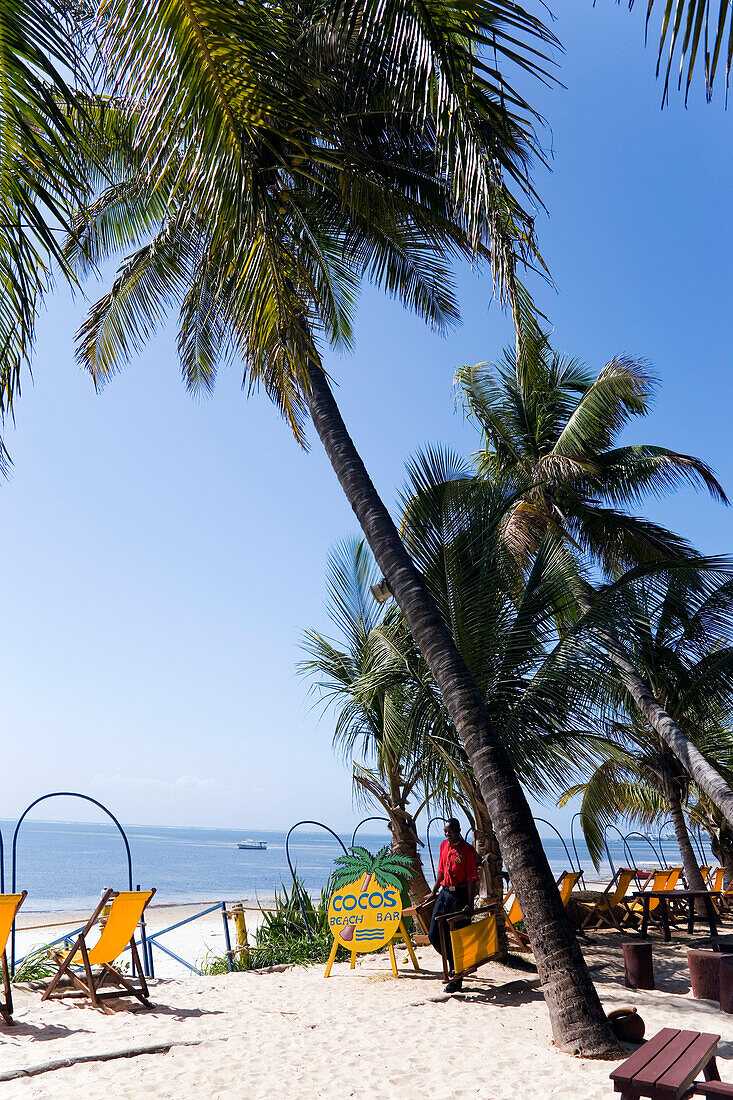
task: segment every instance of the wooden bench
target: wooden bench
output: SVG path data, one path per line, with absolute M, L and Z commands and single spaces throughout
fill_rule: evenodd
M 644 1096 L 655 1100 L 685 1100 L 697 1092 L 708 1097 L 733 1097 L 733 1086 L 721 1084 L 715 1057 L 720 1035 L 664 1028 L 651 1038 L 610 1074 L 616 1092 L 620 1092 L 623 1100 L 635 1100 Z M 702 1069 L 706 1082 L 694 1085 L 695 1078 Z

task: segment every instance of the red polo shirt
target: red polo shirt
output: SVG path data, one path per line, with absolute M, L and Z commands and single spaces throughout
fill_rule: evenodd
M 476 855 L 473 847 L 461 839 L 455 848 L 451 847 L 450 843 L 447 839 L 441 843 L 438 868 L 438 876 L 442 876 L 442 886 L 459 886 L 478 881 Z

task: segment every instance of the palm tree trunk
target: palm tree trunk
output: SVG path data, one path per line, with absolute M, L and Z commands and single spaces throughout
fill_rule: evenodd
M 692 844 L 687 827 L 677 784 L 673 780 L 669 785 L 668 796 L 672 821 L 678 846 L 682 860 L 687 887 L 691 890 L 704 890 L 706 887 Z
M 568 917 L 563 907 L 527 801 L 506 752 L 491 723 L 486 706 L 423 579 L 408 554 L 388 512 L 380 498 L 347 431 L 320 363 L 311 360 L 305 397 L 317 433 L 379 565 L 434 678 L 468 756 L 498 836 L 502 852 L 525 917 L 525 925 L 533 947 L 556 1045 L 567 1051 L 588 1056 L 613 1056 L 619 1052 Z
M 392 837 L 392 850 L 397 853 L 406 856 L 411 860 L 413 869 L 412 876 L 408 883 L 408 890 L 412 906 L 419 905 L 430 891 L 430 887 L 425 878 L 421 857 L 418 849 L 419 841 L 414 819 L 403 807 L 397 806 L 386 807 L 390 818 Z
M 502 874 L 503 862 L 498 839 L 492 825 L 488 809 L 480 796 L 474 798 L 474 809 L 476 816 L 476 822 L 474 830 L 474 843 L 476 850 L 482 861 L 481 876 L 482 889 L 478 903 L 495 903 L 497 907 L 497 924 L 498 954 L 505 957 L 508 953 L 508 945 L 503 900 L 504 893 Z
M 657 701 L 650 687 L 631 663 L 620 653 L 617 641 L 605 632 L 599 630 L 599 636 L 619 672 L 622 683 L 639 709 L 664 743 L 668 746 L 694 781 L 721 813 L 733 828 L 733 791 L 716 770 L 689 739 L 678 725 Z

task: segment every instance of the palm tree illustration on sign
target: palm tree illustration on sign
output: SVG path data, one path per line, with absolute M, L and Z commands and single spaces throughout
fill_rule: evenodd
M 356 885 L 361 878 L 360 895 L 368 892 L 373 880 L 383 889 L 391 886 L 400 892 L 410 877 L 413 871 L 411 860 L 407 857 L 394 853 L 386 846 L 373 856 L 368 850 L 360 846 L 354 846 L 349 849 L 352 854 L 339 857 L 335 862 L 336 869 L 333 875 L 334 892 L 350 885 Z M 339 932 L 341 939 L 346 942 L 352 941 L 355 931 L 355 925 L 350 925 Z

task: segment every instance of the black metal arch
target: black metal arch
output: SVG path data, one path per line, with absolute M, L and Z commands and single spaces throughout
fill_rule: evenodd
M 587 817 L 592 820 L 587 814 L 582 811 L 577 811 L 571 819 L 570 828 L 570 836 L 571 842 L 579 868 L 583 869 L 580 861 L 574 836 L 574 823 L 577 818 L 582 818 Z M 604 828 L 602 836 L 602 841 L 611 870 L 611 874 L 615 876 L 615 869 L 605 835 L 606 831 Z M 611 826 L 621 835 L 625 850 L 626 852 L 626 845 L 625 838 L 615 826 Z M 582 872 L 581 877 L 584 887 L 586 886 L 584 872 Z
M 307 931 L 309 939 L 313 940 L 313 934 L 309 924 L 298 885 L 294 869 L 290 858 L 289 849 L 289 845 L 290 837 L 294 830 L 303 825 L 314 825 L 325 830 L 333 836 L 340 845 L 345 855 L 349 854 L 341 838 L 329 827 L 320 821 L 310 820 L 301 820 L 293 825 L 289 830 L 286 836 L 285 846 L 286 856 L 298 902 Z
M 659 846 L 659 850 L 665 867 L 670 866 L 663 848 L 663 832 L 668 824 L 673 824 L 671 818 L 667 817 L 662 822 L 658 829 L 657 840 Z M 668 841 L 672 839 L 671 837 L 667 837 Z
M 555 826 L 550 822 L 545 819 L 535 817 L 535 821 L 549 826 L 557 836 L 561 843 L 564 849 L 569 862 L 571 871 L 575 871 L 575 866 L 564 839 Z M 582 877 L 583 871 L 582 867 L 578 861 L 578 870 Z
M 17 823 L 13 835 L 11 853 L 11 892 L 16 893 L 16 871 L 17 839 L 22 823 L 30 811 L 40 803 L 50 798 L 59 797 L 71 797 L 80 798 L 97 806 L 114 822 L 124 842 L 128 867 L 128 887 L 131 892 L 133 888 L 132 856 L 128 839 L 123 827 L 115 815 L 102 803 L 90 796 L 78 792 L 60 791 L 49 793 L 39 797 L 27 806 Z M 14 972 L 15 964 L 15 922 L 13 922 L 11 937 L 11 968 Z
M 432 852 L 430 844 L 430 826 L 436 821 L 442 820 L 441 821 L 445 822 L 449 820 L 441 815 L 437 815 L 437 816 L 430 818 L 427 823 L 426 830 L 426 844 L 432 868 L 433 878 L 435 879 L 436 875 L 436 871 Z
M 702 827 L 698 824 L 696 828 L 692 832 L 697 841 L 698 849 L 702 861 L 702 865 L 705 865 L 707 857 L 705 853 L 704 842 L 702 838 Z
M 629 837 L 636 836 L 643 840 L 651 848 L 660 867 L 663 865 L 667 866 L 666 861 L 660 855 L 650 837 L 637 831 L 631 831 L 626 836 L 627 842 Z
M 362 819 L 356 826 L 353 831 L 351 839 L 351 846 L 354 846 L 356 836 L 358 831 L 362 826 L 371 821 L 380 821 L 385 822 L 389 825 L 391 820 L 388 818 L 376 816 L 372 816 Z

